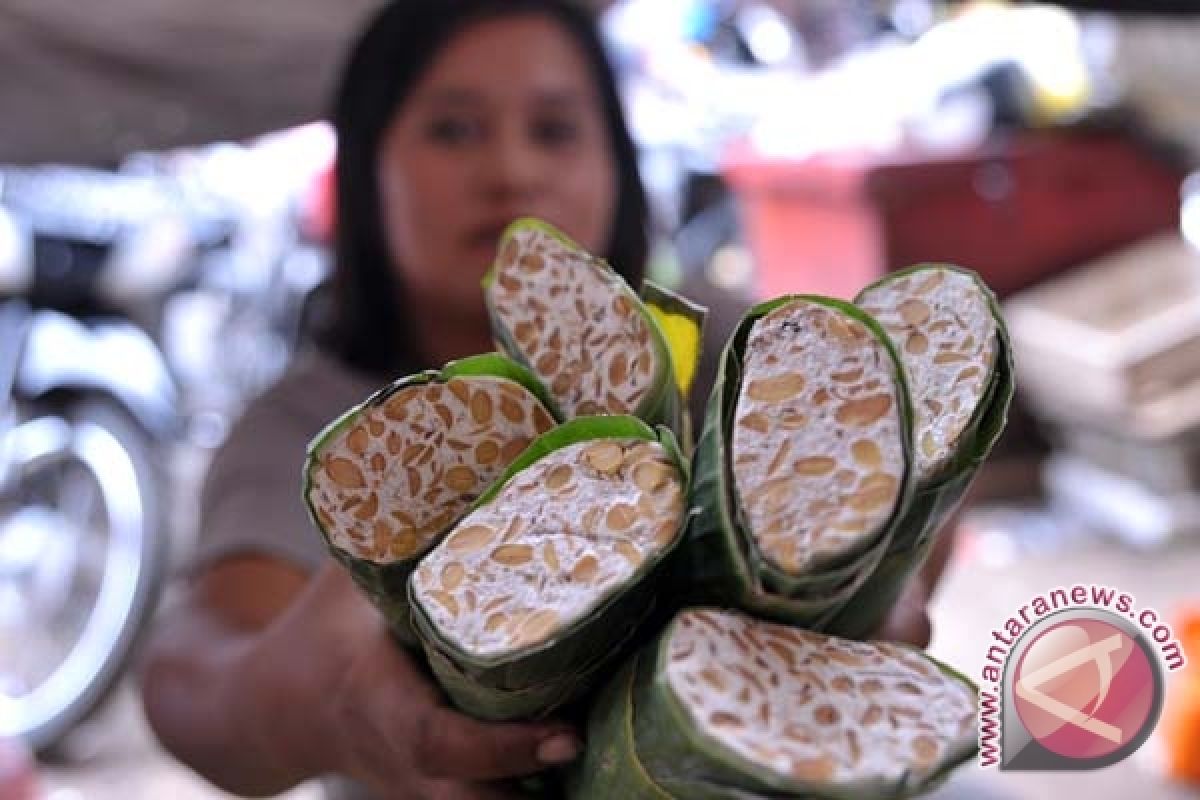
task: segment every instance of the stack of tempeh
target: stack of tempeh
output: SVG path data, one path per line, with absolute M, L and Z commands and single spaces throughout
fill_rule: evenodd
M 387 616 L 402 641 L 420 645 L 441 685 L 460 709 L 484 719 L 537 718 L 580 699 L 592 700 L 588 752 L 568 781 L 572 797 L 658 798 L 899 797 L 925 790 L 974 752 L 974 689 L 967 680 L 910 647 L 852 641 L 875 630 L 967 487 L 1003 426 L 1013 386 L 1007 334 L 990 291 L 970 272 L 939 264 L 913 268 L 866 288 L 854 304 L 805 294 L 778 298 L 750 309 L 725 348 L 692 472 L 684 407 L 703 311 L 656 288 L 637 296 L 612 270 L 542 222 L 520 221 L 506 233 L 483 289 L 500 351 L 397 381 L 333 423 L 310 447 L 304 496 L 330 548 Z M 619 665 L 621 673 L 597 696 L 589 690 Z
M 865 290 L 856 305 L 820 297 L 788 295 L 751 308 L 726 346 L 696 456 L 693 500 L 702 512 L 689 536 L 687 577 L 698 600 L 736 606 L 776 620 L 855 637 L 867 635 L 879 625 L 906 579 L 928 553 L 937 530 L 953 510 L 1002 429 L 1013 389 L 1007 334 L 990 291 L 972 273 L 942 265 L 927 265 L 901 272 Z
M 524 220 L 507 230 L 483 288 L 501 354 L 480 355 L 401 379 L 334 421 L 311 443 L 305 470 L 305 499 L 330 550 L 383 612 L 400 640 L 424 646 L 435 672 L 455 701 L 479 716 L 514 718 L 544 714 L 580 695 L 632 637 L 650 609 L 657 565 L 679 540 L 687 523 L 688 467 L 674 431 L 687 432 L 684 376 L 692 373 L 704 310 L 653 286 L 641 300 L 612 269 L 542 222 Z M 663 322 L 695 332 L 680 344 L 666 340 Z

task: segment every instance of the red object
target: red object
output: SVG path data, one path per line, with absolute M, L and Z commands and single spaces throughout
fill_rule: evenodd
M 0 800 L 37 800 L 41 794 L 34 760 L 26 747 L 18 740 L 0 738 Z
M 1177 635 L 1189 663 L 1171 683 L 1160 729 L 1165 744 L 1167 773 L 1173 778 L 1200 785 L 1200 661 L 1200 605 L 1180 612 L 1176 621 Z
M 319 171 L 303 199 L 303 211 L 301 219 L 301 230 L 310 241 L 331 246 L 336 232 L 336 184 L 335 161 L 331 162 Z
M 883 274 L 884 260 L 879 216 L 872 208 L 864 190 L 867 159 L 851 154 L 819 156 L 802 161 L 764 160 L 745 147 L 733 149 L 724 171 L 738 197 L 746 238 L 756 265 L 755 292 L 762 299 L 796 291 L 851 299 L 863 286 Z
M 798 161 L 761 159 L 745 146 L 732 149 L 725 172 L 740 200 L 748 242 L 757 264 L 758 292 L 763 298 L 798 290 L 848 297 L 883 272 L 927 261 L 950 262 L 976 270 L 1003 297 L 1096 256 L 1178 224 L 1180 185 L 1185 172 L 1132 140 L 1112 133 L 1031 133 L 992 141 L 975 150 L 953 156 L 828 154 Z

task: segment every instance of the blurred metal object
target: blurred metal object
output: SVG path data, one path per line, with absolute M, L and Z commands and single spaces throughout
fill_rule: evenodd
M 17 219 L 0 206 L 0 292 L 13 293 L 22 293 L 28 291 L 32 283 L 32 261 L 30 251 L 30 238 Z
M 1196 251 L 1200 253 L 1200 172 L 1190 174 L 1183 180 L 1181 188 L 1180 230 L 1183 237 Z
M 100 704 L 115 683 L 154 604 L 165 564 L 166 539 L 159 527 L 159 485 L 146 432 L 129 416 L 111 383 L 100 385 L 91 369 L 57 371 L 60 354 L 55 347 L 53 363 L 46 363 L 48 340 L 64 333 L 56 311 L 33 311 L 21 301 L 5 301 L 0 339 L 4 365 L 0 413 L 5 419 L 0 431 L 0 737 L 19 737 L 36 750 L 52 746 Z M 77 353 L 81 359 L 104 351 L 105 344 Z M 86 333 L 75 331 L 73 345 L 88 341 Z
M 1086 457 L 1067 451 L 1051 456 L 1044 466 L 1043 477 L 1050 502 L 1060 511 L 1096 533 L 1116 538 L 1131 547 L 1151 549 L 1164 546 L 1176 541 L 1195 540 L 1200 534 L 1200 493 L 1187 487 L 1161 492 L 1123 471 L 1107 468 Z
M 138 157 L 116 171 L 61 167 L 0 169 L 0 736 L 18 736 L 40 751 L 57 747 L 99 707 L 123 672 L 154 609 L 168 563 L 186 555 L 194 532 L 195 487 L 182 472 L 223 440 L 233 416 L 285 369 L 299 342 L 307 297 L 329 272 L 319 242 L 308 235 L 294 193 L 309 182 L 305 168 L 325 168 L 333 149 L 331 139 L 319 130 L 269 137 L 260 146 L 223 145 L 194 152 Z
M 106 266 L 144 214 L 153 219 L 158 198 L 137 180 L 124 184 L 106 175 L 53 170 L 37 171 L 5 170 L 0 201 L 13 240 L 5 282 L 0 288 L 0 689 L 0 737 L 18 737 L 37 750 L 53 747 L 100 705 L 118 679 L 155 604 L 165 567 L 169 541 L 163 525 L 166 487 L 158 461 L 160 443 L 176 435 L 178 391 L 154 340 L 120 305 L 130 298 L 104 291 Z M 147 271 L 160 267 L 146 258 Z

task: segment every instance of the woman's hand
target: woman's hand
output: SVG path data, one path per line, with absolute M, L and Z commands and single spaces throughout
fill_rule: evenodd
M 571 728 L 554 724 L 487 724 L 448 709 L 439 692 L 418 670 L 415 660 L 391 638 L 382 619 L 340 567 L 331 564 L 319 572 L 291 606 L 264 633 L 248 657 L 253 683 L 263 688 L 259 727 L 264 747 L 283 763 L 296 759 L 319 770 L 344 774 L 366 783 L 382 797 L 440 800 L 504 797 L 502 790 L 484 783 L 533 773 L 573 759 L 581 746 Z
M 929 645 L 932 633 L 932 626 L 928 610 L 929 603 L 953 552 L 955 540 L 962 513 L 961 507 L 942 526 L 927 560 L 909 579 L 903 591 L 881 626 L 870 638 L 904 642 L 923 648 Z
M 238 557 L 210 567 L 192 584 L 184 600 L 158 624 L 142 667 L 142 694 L 147 717 L 162 743 L 180 759 L 215 784 L 235 794 L 258 796 L 276 794 L 313 777 L 337 774 L 360 780 L 382 797 L 410 800 L 482 800 L 507 796 L 495 781 L 528 774 L 571 760 L 580 748 L 573 730 L 557 724 L 484 724 L 447 709 L 435 687 L 420 673 L 413 658 L 392 639 L 381 618 L 343 570 L 332 562 L 312 577 L 280 560 L 264 557 Z
M 162 743 L 176 756 L 217 785 L 236 794 L 272 795 L 318 775 L 341 774 L 363 781 L 383 797 L 423 800 L 471 800 L 506 796 L 497 781 L 530 774 L 571 760 L 581 747 L 573 730 L 559 724 L 486 724 L 450 710 L 414 660 L 393 641 L 380 616 L 341 568 L 332 562 L 312 577 L 276 559 L 248 557 L 222 562 L 199 577 L 182 603 L 162 619 L 148 648 L 142 671 L 142 693 L 147 717 Z M 930 633 L 927 603 L 952 547 L 952 521 L 923 569 L 912 578 L 876 637 L 927 645 Z
M 931 639 L 932 627 L 927 607 L 930 597 L 922 575 L 917 573 L 910 578 L 903 591 L 881 626 L 868 638 L 908 643 L 923 648 L 927 647 Z

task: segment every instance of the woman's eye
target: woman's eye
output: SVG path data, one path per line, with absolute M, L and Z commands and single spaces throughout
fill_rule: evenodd
M 452 146 L 467 143 L 478 136 L 480 126 L 476 123 L 467 119 L 455 118 L 433 119 L 427 126 L 427 135 L 434 142 Z
M 571 120 L 563 119 L 547 119 L 536 121 L 533 126 L 533 135 L 536 141 L 546 146 L 560 146 L 572 143 L 580 136 L 579 124 Z

